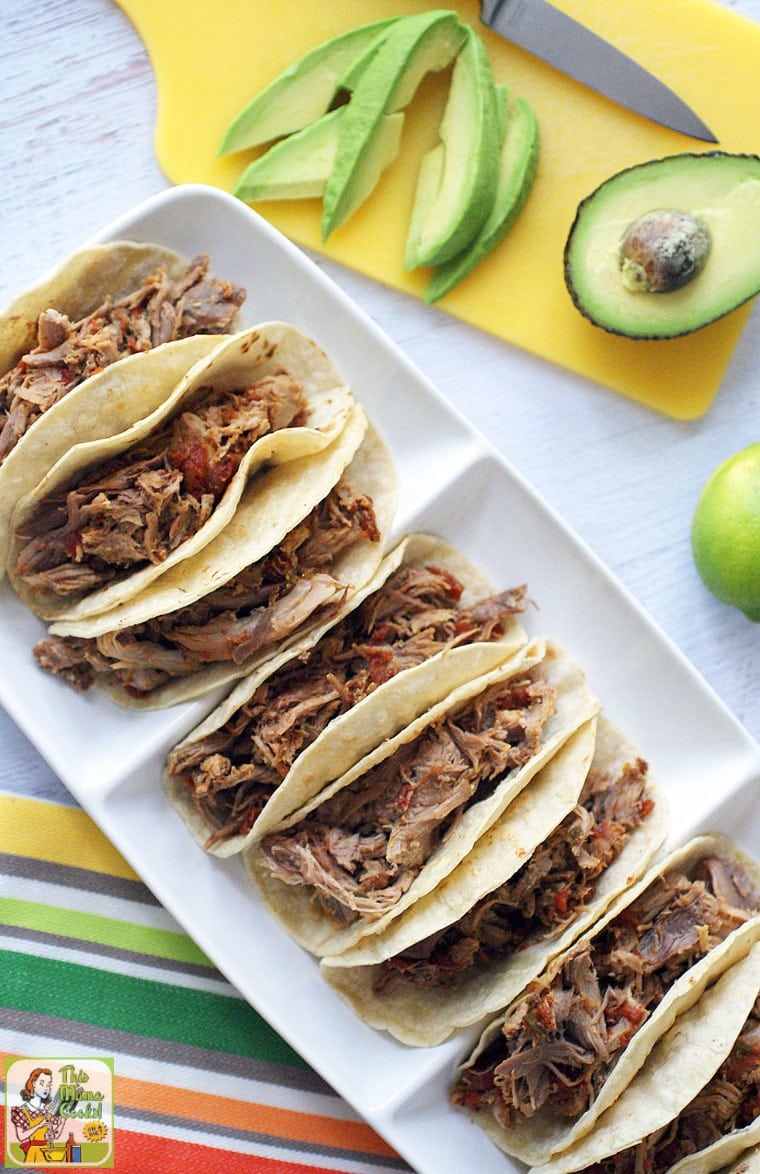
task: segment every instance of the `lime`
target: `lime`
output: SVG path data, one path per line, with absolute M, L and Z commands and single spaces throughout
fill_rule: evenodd
M 752 620 L 760 622 L 760 442 L 752 444 L 730 457 L 715 469 L 702 490 L 693 516 L 691 538 L 693 555 L 698 573 L 709 590 L 719 599 L 740 609 Z

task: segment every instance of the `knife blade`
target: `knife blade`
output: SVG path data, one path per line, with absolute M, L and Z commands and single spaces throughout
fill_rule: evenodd
M 715 143 L 718 139 L 693 110 L 668 87 L 651 73 L 609 42 L 545 0 L 481 0 L 480 20 L 495 32 L 585 85 L 630 110 L 668 128 L 697 139 Z

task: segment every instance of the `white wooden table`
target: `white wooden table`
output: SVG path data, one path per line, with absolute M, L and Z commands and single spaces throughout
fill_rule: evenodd
M 464 414 L 489 435 L 510 460 L 623 581 L 755 737 L 760 739 L 760 625 L 714 600 L 701 585 L 692 562 L 689 539 L 691 517 L 701 486 L 719 461 L 760 437 L 760 305 L 754 310 L 712 409 L 694 424 L 672 421 L 530 356 L 518 355 L 506 344 L 328 261 L 317 260 L 374 318 Z M 141 42 L 123 12 L 108 0 L 3 0 L 0 16 L 0 169 L 3 185 L 0 224 L 0 304 L 110 220 L 168 185 L 152 152 L 155 94 L 152 70 Z M 71 801 L 48 767 L 6 716 L 0 713 L 0 787 Z M 760 0 L 735 0 L 735 9 L 760 20 Z M 521 391 L 511 389 L 509 374 L 516 360 L 520 365 Z M 481 391 L 473 396 L 468 374 L 476 370 Z

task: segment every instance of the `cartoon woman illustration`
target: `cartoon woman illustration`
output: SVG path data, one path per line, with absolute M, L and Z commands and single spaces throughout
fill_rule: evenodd
M 19 1095 L 25 1104 L 11 1108 L 11 1121 L 24 1154 L 24 1163 L 35 1163 L 46 1164 L 45 1150 L 50 1143 L 58 1138 L 64 1126 L 64 1119 L 48 1110 L 52 1095 L 53 1075 L 51 1070 L 46 1068 L 35 1068 L 31 1072 Z

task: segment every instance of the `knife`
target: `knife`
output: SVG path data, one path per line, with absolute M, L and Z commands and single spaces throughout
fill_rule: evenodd
M 480 20 L 494 31 L 556 68 L 621 105 L 657 123 L 691 137 L 714 143 L 718 139 L 688 105 L 656 77 L 614 46 L 545 0 L 481 0 Z

